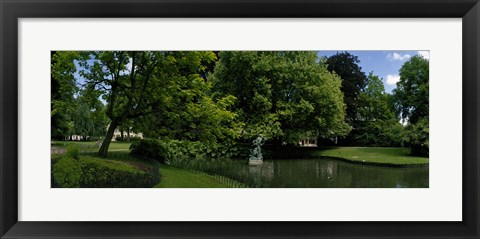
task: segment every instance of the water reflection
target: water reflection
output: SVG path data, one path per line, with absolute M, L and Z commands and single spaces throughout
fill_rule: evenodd
M 247 170 L 250 177 L 254 178 L 262 187 L 283 188 L 406 188 L 429 188 L 429 171 L 428 167 L 416 168 L 402 168 L 371 166 L 350 163 L 337 160 L 325 159 L 291 159 L 283 160 L 265 160 L 262 166 L 247 166 L 242 170 Z

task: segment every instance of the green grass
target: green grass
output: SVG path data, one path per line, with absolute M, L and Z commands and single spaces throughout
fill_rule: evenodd
M 50 144 L 53 146 L 63 148 L 67 147 L 69 145 L 78 145 L 80 148 L 80 152 L 93 152 L 98 151 L 99 147 L 96 143 L 95 141 L 55 141 Z M 128 151 L 131 144 L 130 142 L 120 142 L 112 141 L 110 144 L 109 148 L 109 152 L 112 151 Z
M 116 151 L 129 150 L 131 143 L 125 142 L 111 142 L 110 146 L 109 147 L 109 152 L 112 151 Z
M 331 157 L 340 158 L 352 162 L 383 165 L 401 166 L 412 165 L 421 165 L 429 163 L 429 158 L 412 156 L 410 154 L 410 149 L 406 148 L 394 148 L 372 147 L 334 147 L 330 148 L 325 148 L 316 150 L 313 154 L 316 156 Z
M 161 165 L 160 169 L 160 173 L 161 179 L 160 183 L 155 186 L 157 188 L 225 188 L 228 186 L 224 184 L 209 176 L 202 174 L 182 169 L 172 167 L 165 165 Z

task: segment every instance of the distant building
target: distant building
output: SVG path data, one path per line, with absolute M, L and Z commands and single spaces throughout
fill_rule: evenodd
M 70 140 L 74 141 L 78 141 L 82 140 L 82 136 L 78 135 L 71 135 L 70 138 Z
M 65 140 L 68 140 L 74 141 L 91 140 L 98 140 L 99 138 L 103 138 L 103 136 L 101 137 L 92 137 L 87 135 L 87 136 L 76 135 L 72 135 Z M 139 132 L 134 132 L 130 129 L 129 131 L 124 131 L 123 134 L 124 139 L 137 137 L 138 138 L 143 139 L 143 133 Z M 122 132 L 117 128 L 118 129 L 115 129 L 112 139 L 112 141 L 116 141 L 117 136 L 119 138 L 123 137 L 122 136 Z
M 139 132 L 134 132 L 130 130 L 131 131 L 125 132 L 124 130 L 123 135 L 124 139 L 129 138 L 127 137 L 132 138 L 137 137 L 143 139 L 143 133 Z M 113 136 L 112 141 L 116 141 L 117 138 L 121 138 L 122 137 L 122 133 L 118 128 L 116 129 L 115 130 Z
M 309 138 L 305 139 L 299 141 L 299 146 L 304 147 L 317 147 L 317 139 L 315 138 Z

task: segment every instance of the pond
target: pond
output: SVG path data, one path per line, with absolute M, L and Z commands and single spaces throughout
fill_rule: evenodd
M 288 159 L 264 160 L 263 166 L 250 166 L 246 165 L 243 169 L 248 171 L 248 175 L 256 180 L 261 187 L 280 188 L 429 188 L 429 167 L 423 167 L 404 168 L 375 166 L 356 164 L 333 159 L 323 158 L 321 159 Z

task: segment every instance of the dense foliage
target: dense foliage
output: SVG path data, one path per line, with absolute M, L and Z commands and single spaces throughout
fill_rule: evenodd
M 428 118 L 423 118 L 416 123 L 411 125 L 407 128 L 408 138 L 408 142 L 411 146 L 412 150 L 412 153 L 415 155 L 425 156 L 429 157 L 429 122 Z
M 270 140 L 279 143 L 285 142 L 297 144 L 301 138 L 310 137 L 344 135 L 349 132 L 349 127 L 344 123 L 345 109 L 343 101 L 343 95 L 340 89 L 341 82 L 339 77 L 329 72 L 324 63 L 320 62 L 315 52 L 233 51 L 219 52 L 220 61 L 218 61 L 214 71 L 207 79 L 213 83 L 213 93 L 216 98 L 232 95 L 237 99 L 230 109 L 239 116 L 239 120 L 245 124 L 240 137 L 244 139 L 250 139 L 261 134 Z
M 358 111 L 361 107 L 360 94 L 366 86 L 368 80 L 366 74 L 364 73 L 359 65 L 360 61 L 357 56 L 352 55 L 348 52 L 339 52 L 327 58 L 326 62 L 328 70 L 341 77 L 341 90 L 344 95 L 344 100 L 346 107 L 346 114 L 345 119 L 348 124 L 354 129 L 358 127 L 359 121 L 358 117 L 359 113 Z M 354 134 L 350 134 L 345 137 L 340 137 L 340 144 L 355 145 L 356 143 Z
M 243 147 L 240 145 L 217 144 L 211 145 L 198 141 L 176 140 L 170 140 L 166 139 L 162 140 L 152 139 L 145 139 L 131 144 L 130 149 L 132 155 L 148 160 L 151 160 L 173 164 L 183 161 L 217 159 L 222 159 L 237 158 L 241 157 L 245 158 L 248 154 L 248 148 Z
M 403 119 L 407 119 L 409 123 L 414 124 L 424 118 L 428 118 L 429 114 L 429 61 L 421 56 L 413 56 L 411 59 L 404 63 L 400 70 L 400 80 L 397 84 L 397 88 L 393 91 L 396 101 L 396 105 L 398 112 Z
M 429 156 L 429 60 L 419 56 L 414 56 L 401 67 L 400 72 L 400 80 L 397 84 L 397 88 L 393 92 L 397 112 L 409 125 L 406 133 L 407 141 L 412 148 L 412 152 L 417 155 L 425 156 Z
M 58 52 L 52 51 L 51 54 L 51 135 L 52 139 L 64 140 L 68 136 L 72 134 L 73 126 L 73 120 L 71 116 L 76 109 L 74 102 L 74 95 L 77 91 L 74 75 L 76 69 L 73 61 L 76 57 L 75 52 Z
M 53 165 L 52 172 L 52 187 L 75 188 L 79 187 L 82 188 L 126 188 L 147 187 L 151 187 L 159 182 L 160 180 L 158 173 L 158 164 L 152 164 L 150 168 L 141 170 L 129 165 L 124 164 L 120 162 L 100 160 L 93 158 L 85 157 L 78 159 L 74 159 L 67 156 L 61 158 Z
M 353 141 L 358 146 L 400 146 L 404 140 L 403 137 L 403 132 L 404 128 L 399 121 L 399 119 L 396 115 L 393 107 L 389 99 L 391 95 L 385 93 L 384 85 L 379 77 L 370 73 L 367 79 L 367 83 L 364 89 L 360 92 L 357 113 L 358 114 L 357 119 L 356 126 L 351 134 Z
M 164 144 L 163 145 L 161 141 L 153 139 L 145 139 L 143 140 L 137 141 L 131 144 L 130 149 L 130 153 L 133 155 L 143 159 L 148 160 L 157 161 L 162 163 L 166 161 L 165 160 L 167 153 L 167 149 Z
M 163 129 L 169 132 L 178 132 L 183 135 L 197 139 L 215 140 L 215 137 L 228 137 L 233 131 L 224 132 L 218 128 L 207 123 L 202 124 L 197 121 L 221 124 L 234 118 L 233 113 L 223 110 L 232 100 L 231 96 L 214 102 L 205 93 L 209 86 L 203 77 L 208 64 L 217 57 L 213 52 L 193 51 L 159 52 L 144 51 L 140 52 L 118 52 L 114 51 L 102 52 L 82 52 L 82 58 L 78 61 L 81 69 L 79 74 L 86 80 L 82 88 L 91 94 L 100 96 L 107 102 L 106 114 L 110 120 L 108 129 L 99 152 L 101 156 L 106 156 L 115 129 L 130 120 L 137 119 L 138 128 L 154 135 L 161 135 L 166 132 L 154 132 L 154 128 Z M 212 114 L 207 118 L 201 114 Z M 179 119 L 186 119 L 186 122 Z M 219 115 L 217 119 L 213 117 Z
M 386 93 L 382 80 L 372 72 L 367 76 L 359 65 L 359 58 L 347 52 L 340 52 L 327 58 L 328 69 L 333 73 L 338 74 L 342 80 L 342 85 L 341 89 L 344 95 L 344 99 L 346 106 L 346 122 L 350 125 L 352 129 L 350 133 L 344 137 L 340 137 L 338 141 L 338 145 L 368 146 L 401 146 L 405 140 L 404 133 L 404 126 L 400 124 L 400 118 L 397 116 L 391 95 Z M 333 145 L 333 141 L 323 140 L 322 144 Z

